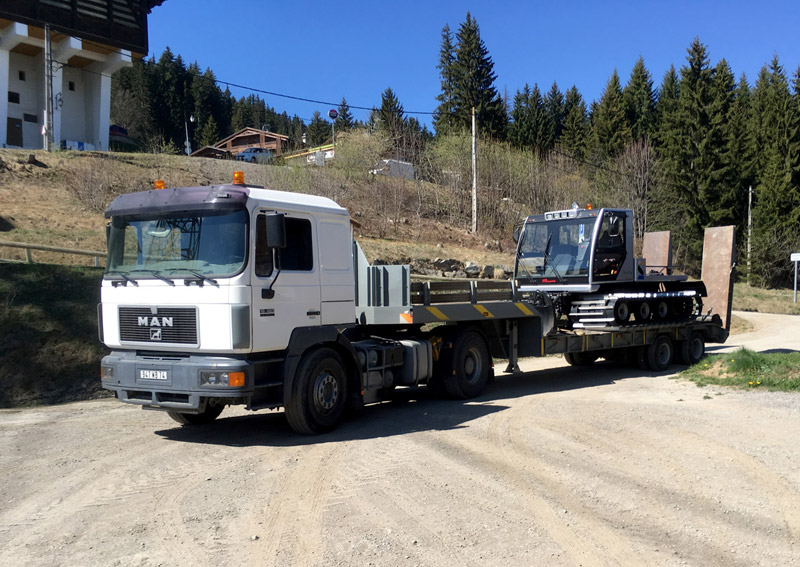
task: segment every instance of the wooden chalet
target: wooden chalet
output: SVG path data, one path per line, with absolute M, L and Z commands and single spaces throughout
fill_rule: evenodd
M 214 147 L 218 150 L 230 152 L 233 156 L 251 147 L 256 147 L 265 148 L 271 151 L 273 155 L 279 155 L 283 152 L 283 147 L 288 144 L 289 137 L 268 131 L 250 127 L 246 127 L 223 139 L 216 143 Z

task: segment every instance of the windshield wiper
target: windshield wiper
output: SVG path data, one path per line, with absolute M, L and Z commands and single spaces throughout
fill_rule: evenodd
M 544 266 L 545 270 L 549 266 L 555 275 L 559 282 L 563 284 L 564 282 L 553 261 L 549 254 L 549 251 L 553 233 L 551 232 L 548 237 L 546 245 L 543 253 L 544 257 Z
M 191 269 L 183 268 L 170 268 L 164 271 L 172 272 L 175 271 L 184 271 L 190 273 L 200 280 L 208 283 L 214 285 L 218 285 L 218 281 L 197 271 Z M 189 285 L 188 283 L 185 285 Z
M 133 278 L 120 271 L 113 270 L 111 271 L 107 271 L 106 274 L 116 275 L 123 279 L 126 283 L 129 282 L 134 286 L 138 286 L 138 282 Z M 116 282 L 111 285 L 116 285 Z
M 136 269 L 134 270 L 130 270 L 130 272 L 143 272 L 151 274 L 158 279 L 167 283 L 171 286 L 175 285 L 172 280 L 162 275 L 159 271 L 150 269 Z

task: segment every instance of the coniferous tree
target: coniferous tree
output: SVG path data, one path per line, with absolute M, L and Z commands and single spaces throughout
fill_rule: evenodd
M 628 123 L 633 140 L 639 140 L 650 136 L 655 122 L 655 96 L 651 75 L 644 65 L 644 61 L 641 56 L 634 66 L 628 83 L 623 90 L 623 99 Z
M 542 151 L 549 151 L 555 147 L 562 134 L 563 124 L 565 113 L 565 105 L 564 98 L 555 81 L 544 100 L 544 109 L 546 120 L 543 126 L 542 135 Z
M 678 143 L 676 137 L 676 114 L 678 105 L 679 89 L 679 82 L 677 74 L 673 65 L 671 65 L 664 77 L 659 91 L 656 106 L 656 127 L 654 133 L 654 138 L 657 148 L 664 148 L 664 151 L 673 151 L 672 147 Z
M 433 114 L 433 125 L 437 134 L 445 134 L 451 131 L 454 125 L 455 104 L 454 95 L 455 88 L 454 77 L 455 48 L 453 42 L 453 35 L 447 23 L 442 30 L 442 40 L 437 68 L 440 74 L 441 92 L 435 99 L 440 102 Z
M 593 117 L 594 140 L 596 147 L 602 156 L 609 157 L 614 157 L 620 154 L 631 137 L 627 121 L 619 77 L 615 69 L 607 84 Z
M 510 114 L 512 121 L 509 126 L 509 141 L 515 146 L 519 148 L 533 147 L 535 136 L 533 130 L 529 108 L 531 93 L 529 85 L 526 83 L 522 90 L 517 90 L 513 100 L 513 106 Z
M 455 59 L 452 66 L 453 74 L 454 127 L 468 131 L 471 127 L 472 109 L 474 106 L 479 132 L 501 139 L 505 137 L 508 120 L 505 104 L 494 86 L 496 76 L 493 70 L 494 64 L 481 37 L 477 22 L 468 12 L 456 35 L 457 45 L 455 52 Z
M 212 146 L 219 140 L 220 136 L 217 124 L 213 115 L 210 115 L 202 129 L 199 139 L 199 147 Z
M 391 139 L 397 141 L 402 136 L 405 122 L 403 106 L 400 103 L 392 89 L 389 86 L 381 95 L 381 105 L 376 112 L 376 118 L 379 128 L 385 131 Z
M 337 110 L 338 114 L 334 124 L 337 132 L 342 132 L 352 130 L 355 124 L 350 108 L 344 96 Z
M 756 266 L 755 272 L 761 283 L 769 285 L 788 284 L 790 272 L 786 258 L 800 243 L 800 146 L 798 139 L 798 119 L 795 102 L 789 90 L 788 81 L 776 55 L 769 66 L 762 69 L 753 92 L 753 130 L 758 150 L 756 160 L 759 177 L 755 191 L 753 252 Z
M 313 115 L 307 131 L 307 139 L 308 145 L 312 147 L 321 145 L 329 142 L 332 132 L 330 123 L 323 119 L 320 111 L 315 111 Z
M 565 103 L 565 116 L 562 135 L 559 144 L 562 149 L 572 157 L 578 160 L 582 160 L 586 154 L 589 132 L 589 124 L 587 114 L 586 105 L 581 95 L 574 85 L 566 92 Z

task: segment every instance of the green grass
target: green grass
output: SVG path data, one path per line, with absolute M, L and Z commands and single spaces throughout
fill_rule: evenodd
M 695 365 L 680 373 L 681 377 L 694 381 L 698 386 L 719 385 L 755 389 L 765 389 L 775 391 L 800 391 L 800 352 L 791 352 L 759 353 L 743 348 L 732 353 L 708 356 Z
M 107 350 L 98 340 L 96 313 L 102 269 L 38 264 L 20 264 L 0 263 L 0 385 L 0 407 L 40 403 L 49 403 L 94 397 L 101 393 L 98 376 L 100 359 Z
M 793 303 L 793 289 L 764 289 L 749 286 L 745 283 L 741 282 L 734 284 L 733 301 L 733 310 L 767 313 L 787 314 L 800 315 L 800 303 Z

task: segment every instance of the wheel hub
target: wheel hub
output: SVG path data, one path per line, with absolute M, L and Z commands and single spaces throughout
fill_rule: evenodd
M 325 371 L 319 374 L 315 382 L 314 395 L 315 406 L 324 411 L 330 411 L 336 404 L 338 399 L 339 393 L 338 383 L 335 377 L 329 371 Z

